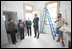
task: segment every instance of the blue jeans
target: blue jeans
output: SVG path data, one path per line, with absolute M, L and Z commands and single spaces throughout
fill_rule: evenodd
M 24 39 L 24 29 L 20 29 L 19 32 L 20 32 L 20 36 L 21 40 Z
M 63 36 L 63 32 L 59 30 L 61 28 L 56 28 L 56 34 L 59 34 L 61 38 Z

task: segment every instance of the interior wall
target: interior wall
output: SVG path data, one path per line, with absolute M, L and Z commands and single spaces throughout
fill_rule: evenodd
M 34 6 L 34 10 L 40 11 L 40 13 L 41 17 L 45 6 L 45 4 L 46 2 L 50 2 L 49 1 L 34 1 L 37 3 L 35 5 L 37 6 Z
M 3 14 L 1 9 L 1 46 L 2 46 L 8 43 L 8 40 L 7 40 L 7 34 L 6 34 L 5 24 L 4 25 Z M 1 8 L 2 9 L 2 8 Z
M 22 19 L 24 21 L 23 8 L 23 1 L 1 1 L 2 4 L 1 5 L 3 9 L 2 11 L 8 11 L 17 12 L 18 19 Z
M 67 19 L 70 27 L 71 25 L 71 1 L 60 1 L 60 12 L 62 15 L 62 17 L 66 19 L 65 8 L 67 12 Z

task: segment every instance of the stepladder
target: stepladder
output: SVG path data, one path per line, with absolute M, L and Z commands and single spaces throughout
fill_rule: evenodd
M 55 40 L 55 36 L 54 38 L 55 33 L 54 26 L 51 19 L 50 14 L 47 8 L 44 8 L 44 9 L 41 21 L 40 30 L 42 33 L 43 33 L 45 21 L 46 16 L 47 17 L 49 24 L 51 32 L 53 39 L 54 40 Z

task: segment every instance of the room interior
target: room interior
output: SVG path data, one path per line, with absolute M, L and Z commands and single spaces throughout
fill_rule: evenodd
M 68 48 L 69 47 L 68 44 L 69 39 L 71 42 L 71 5 L 71 1 L 1 1 L 1 47 L 4 48 Z M 15 22 L 16 26 L 18 24 L 18 20 L 21 19 L 22 19 L 22 21 L 28 20 L 29 17 L 32 22 L 33 23 L 34 15 L 35 14 L 37 14 L 39 18 L 39 26 L 40 38 L 39 39 L 35 39 L 33 38 L 34 36 L 34 31 L 33 24 L 32 25 L 31 28 L 32 26 L 32 37 L 28 37 L 26 31 L 28 30 L 25 30 L 25 36 L 26 36 L 24 40 L 20 41 L 19 35 L 18 34 L 16 35 L 18 42 L 16 45 L 13 45 L 11 42 L 11 38 L 9 34 L 7 32 L 7 27 L 8 29 L 7 24 L 9 22 L 7 22 L 10 17 L 12 17 Z M 63 47 L 62 47 L 60 43 L 58 43 L 54 40 L 53 39 L 50 29 L 49 23 L 46 16 L 45 21 L 43 32 L 43 34 L 40 29 L 41 29 L 41 22 L 43 14 L 43 11 L 46 6 L 49 11 L 51 19 L 54 25 L 55 28 L 56 26 L 54 22 L 56 19 L 58 13 L 61 13 L 63 18 L 67 19 L 66 20 L 69 24 L 67 27 L 67 29 L 64 27 L 62 27 L 66 29 L 66 30 L 69 29 L 68 31 L 70 31 L 69 33 L 64 33 L 64 36 L 65 40 L 64 38 L 65 44 L 67 46 Z M 58 38 L 56 37 L 55 37 L 56 39 Z

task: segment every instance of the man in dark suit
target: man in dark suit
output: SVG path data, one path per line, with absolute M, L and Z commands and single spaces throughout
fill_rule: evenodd
M 35 17 L 33 21 L 34 25 L 33 24 L 35 34 L 34 39 L 37 35 L 37 40 L 39 37 L 39 25 L 38 27 L 39 17 L 38 19 L 37 14 L 35 14 Z
M 32 24 L 30 19 L 29 21 L 29 17 L 27 21 L 26 19 L 26 24 L 28 35 L 29 36 L 30 34 L 30 37 L 32 33 L 31 30 L 31 26 Z M 30 33 L 29 34 L 29 32 L 30 32 Z

